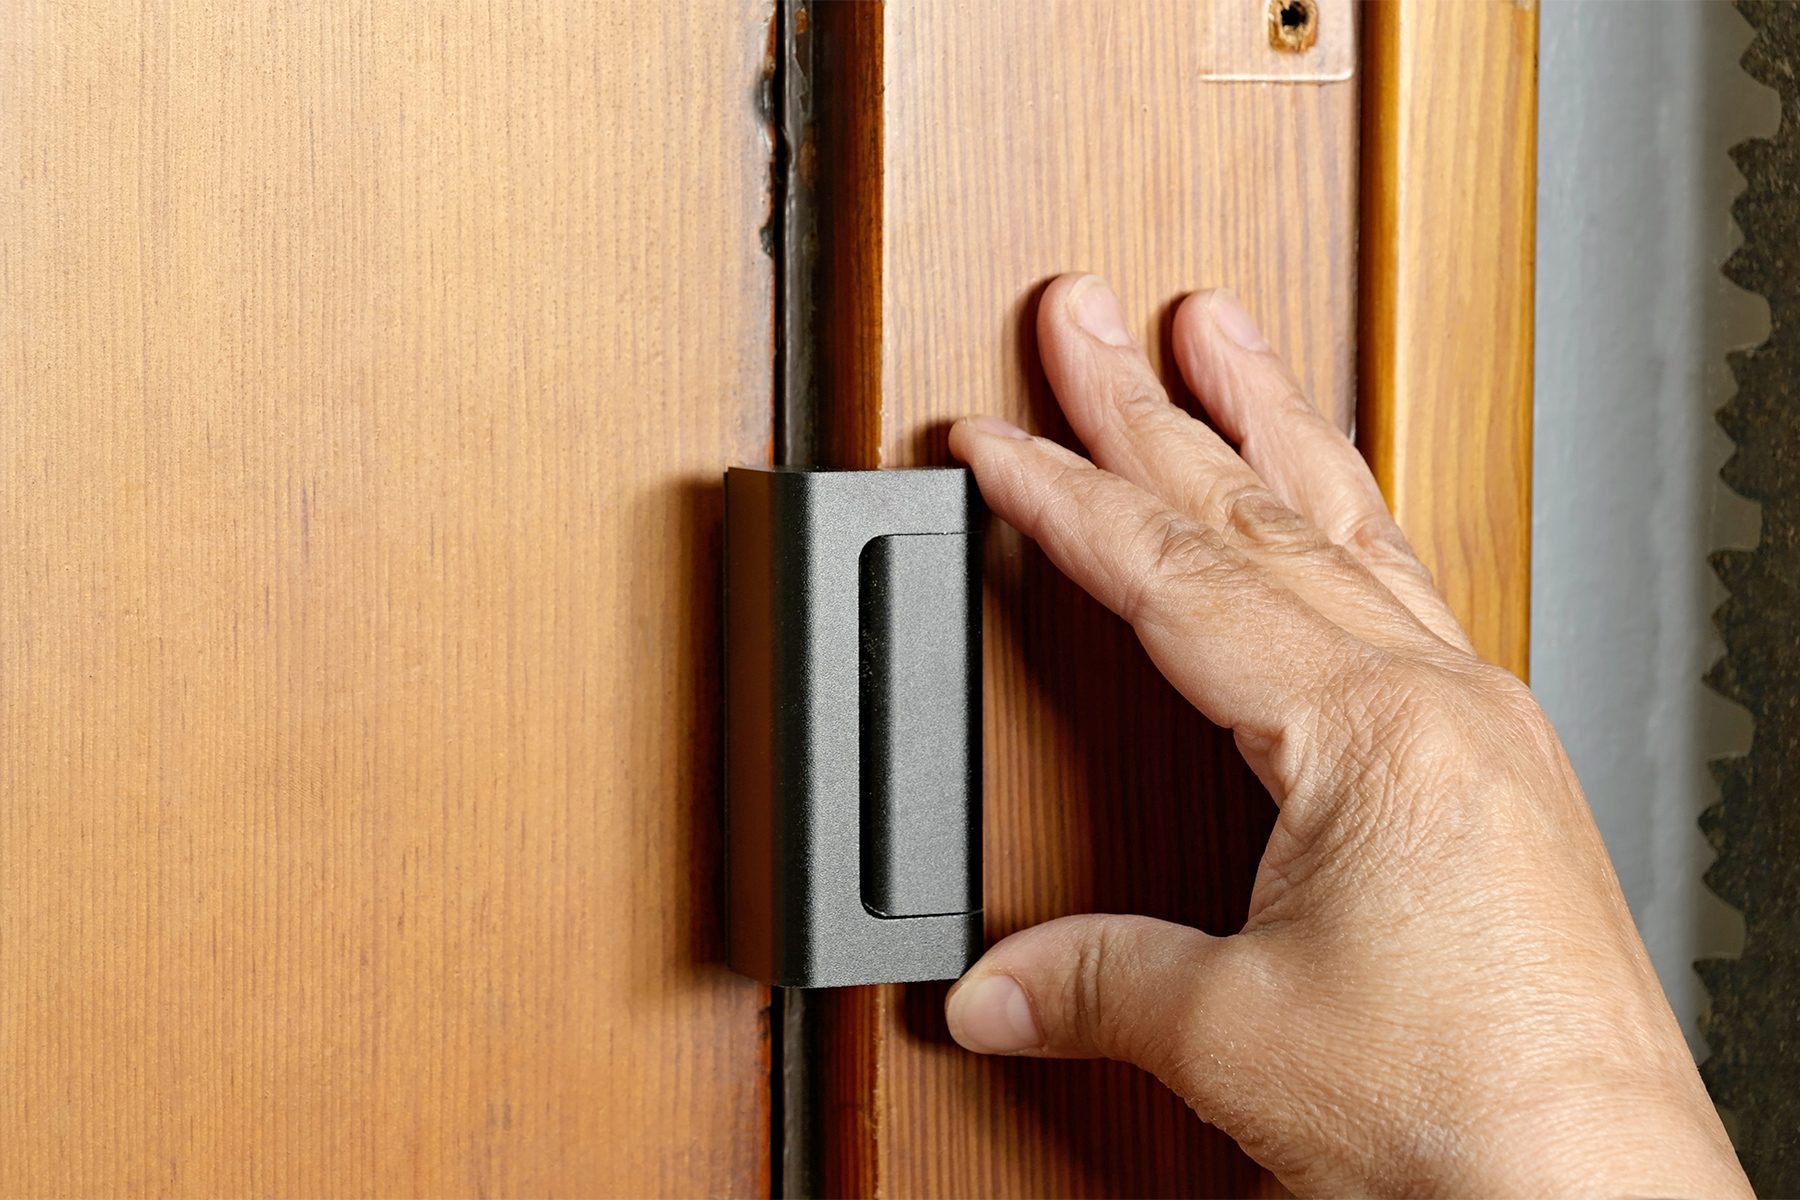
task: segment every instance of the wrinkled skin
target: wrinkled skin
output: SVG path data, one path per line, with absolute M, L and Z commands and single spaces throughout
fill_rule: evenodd
M 1478 657 L 1396 526 L 1358 452 L 1310 403 L 1239 304 L 1225 291 L 1190 296 L 1173 323 L 1175 358 L 1212 427 L 1171 404 L 1106 285 L 1094 276 L 1063 276 L 1045 292 L 1037 321 L 1048 381 L 1091 460 L 989 417 L 958 422 L 950 446 L 972 469 L 993 512 L 1037 541 L 1059 568 L 1131 624 L 1160 671 L 1210 720 L 1227 728 L 1280 808 L 1241 933 L 1223 938 L 1141 916 L 1069 916 L 1013 935 L 993 947 L 950 993 L 947 1020 L 957 1041 L 976 1052 L 1121 1058 L 1149 1069 L 1298 1193 L 1748 1195 L 1746 1183 L 1653 972 L 1574 774 L 1548 721 L 1524 684 Z

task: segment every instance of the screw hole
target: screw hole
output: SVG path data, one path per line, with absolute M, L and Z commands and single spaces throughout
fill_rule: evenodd
M 1293 53 L 1303 52 L 1315 46 L 1318 36 L 1318 13 L 1316 0 L 1270 0 L 1268 11 L 1270 45 L 1276 50 Z

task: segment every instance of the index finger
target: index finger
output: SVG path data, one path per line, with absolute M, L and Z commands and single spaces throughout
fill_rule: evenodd
M 972 468 L 990 509 L 1038 543 L 1058 569 L 1131 624 L 1162 673 L 1214 724 L 1266 734 L 1280 733 L 1319 693 L 1319 687 L 1365 646 L 1267 575 L 1216 531 L 1173 509 L 1148 492 L 1063 448 L 987 416 L 959 421 L 951 432 L 951 450 Z

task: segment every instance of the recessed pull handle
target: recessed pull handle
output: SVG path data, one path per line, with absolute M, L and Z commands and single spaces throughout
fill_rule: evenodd
M 861 555 L 861 677 L 862 893 L 864 905 L 882 917 L 912 917 L 979 909 L 979 829 L 971 820 L 979 787 L 979 645 L 979 597 L 967 584 L 980 568 L 970 557 L 974 537 L 958 534 L 892 534 L 869 541 Z
M 730 960 L 732 968 L 775 985 L 808 987 L 953 978 L 970 964 L 980 947 L 980 506 L 971 475 L 963 470 L 815 471 L 732 468 L 726 475 L 726 814 Z

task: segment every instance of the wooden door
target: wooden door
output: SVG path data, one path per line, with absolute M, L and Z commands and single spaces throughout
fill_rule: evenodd
M 770 1186 L 767 994 L 718 966 L 716 600 L 720 469 L 771 453 L 773 264 L 764 246 L 772 142 L 759 108 L 774 17 L 772 0 L 728 0 L 707 6 L 227 3 L 11 6 L 0 42 L 0 1135 L 0 1192 L 15 1195 L 757 1195 Z
M 824 160 L 822 219 L 835 303 L 822 343 L 836 461 L 864 467 L 942 462 L 948 422 L 967 412 L 991 412 L 1070 440 L 1036 361 L 1032 313 L 1044 283 L 1066 269 L 1092 270 L 1111 281 L 1166 380 L 1179 387 L 1163 333 L 1176 302 L 1198 286 L 1232 285 L 1327 409 L 1347 423 L 1353 403 L 1357 112 L 1350 5 L 1330 6 L 1319 80 L 1245 83 L 1212 74 L 1267 74 L 1266 17 L 1248 7 L 1262 50 L 1247 61 L 1209 59 L 1226 7 L 1070 3 L 1033 4 L 1028 22 L 1010 5 L 890 5 L 820 11 L 820 36 L 840 43 L 867 84 L 846 111 L 862 136 Z M 986 678 L 985 901 L 989 939 L 1067 912 L 1136 912 L 1226 932 L 1240 924 L 1273 808 L 1231 744 L 1161 680 L 1129 629 L 1061 576 L 1034 546 L 999 525 L 989 532 Z M 867 1195 L 1239 1194 L 1261 1186 L 1260 1170 L 1153 1078 L 1125 1064 L 981 1058 L 958 1049 L 942 1030 L 943 986 L 861 989 L 825 1001 L 830 1127 L 823 1191 Z M 856 198 L 834 211 L 834 192 Z
M 1528 587 L 1533 14 L 1506 3 L 1103 5 L 1049 0 L 1031 6 L 914 4 L 815 7 L 813 59 L 825 84 L 819 143 L 821 454 L 841 466 L 903 466 L 944 462 L 949 421 L 985 411 L 1070 441 L 1038 366 L 1032 335 L 1035 298 L 1057 272 L 1088 269 L 1109 278 L 1174 395 L 1184 395 L 1165 342 L 1174 304 L 1198 286 L 1233 287 L 1322 408 L 1349 428 L 1355 415 L 1391 503 L 1485 654 L 1523 671 Z M 1033 546 L 1001 526 L 991 532 L 987 565 L 985 903 L 989 939 L 1055 916 L 1086 911 L 1142 913 L 1229 933 L 1240 925 L 1273 807 L 1232 746 L 1157 676 L 1129 629 L 1068 583 Z M 1119 1063 L 984 1058 L 963 1053 L 942 1032 L 943 985 L 850 989 L 814 1003 L 821 1051 L 816 1157 L 826 1195 L 1227 1195 L 1266 1189 L 1261 1171 L 1149 1076 Z M 1314 38 L 1298 53 L 1269 27 L 1298 7 Z
M 0 1191 L 25 1194 L 758 1195 L 774 1189 L 885 1196 L 1239 1193 L 1267 1188 L 1261 1172 L 1151 1080 L 1117 1064 L 981 1059 L 948 1044 L 938 986 L 861 988 L 815 998 L 776 1064 L 767 993 L 718 965 L 718 472 L 788 453 L 862 468 L 944 462 L 948 419 L 985 410 L 1067 436 L 1034 362 L 1031 305 L 1053 273 L 1088 268 L 1112 279 L 1173 387 L 1164 331 L 1174 302 L 1197 285 L 1233 286 L 1327 411 L 1358 430 L 1392 502 L 1487 654 L 1522 669 L 1528 488 L 1532 13 L 1502 0 L 805 4 L 723 0 L 694 5 L 222 4 L 23 6 L 0 37 L 0 1105 Z M 1155 676 L 1133 639 L 1009 531 L 995 529 L 988 559 L 986 899 L 990 937 L 1063 912 L 1112 908 L 1234 928 L 1271 811 L 1231 747 Z M 812 113 L 784 150 L 771 119 Z M 784 1065 L 789 1131 L 770 1130 Z M 1277 44 L 1298 10 L 1314 36 Z

